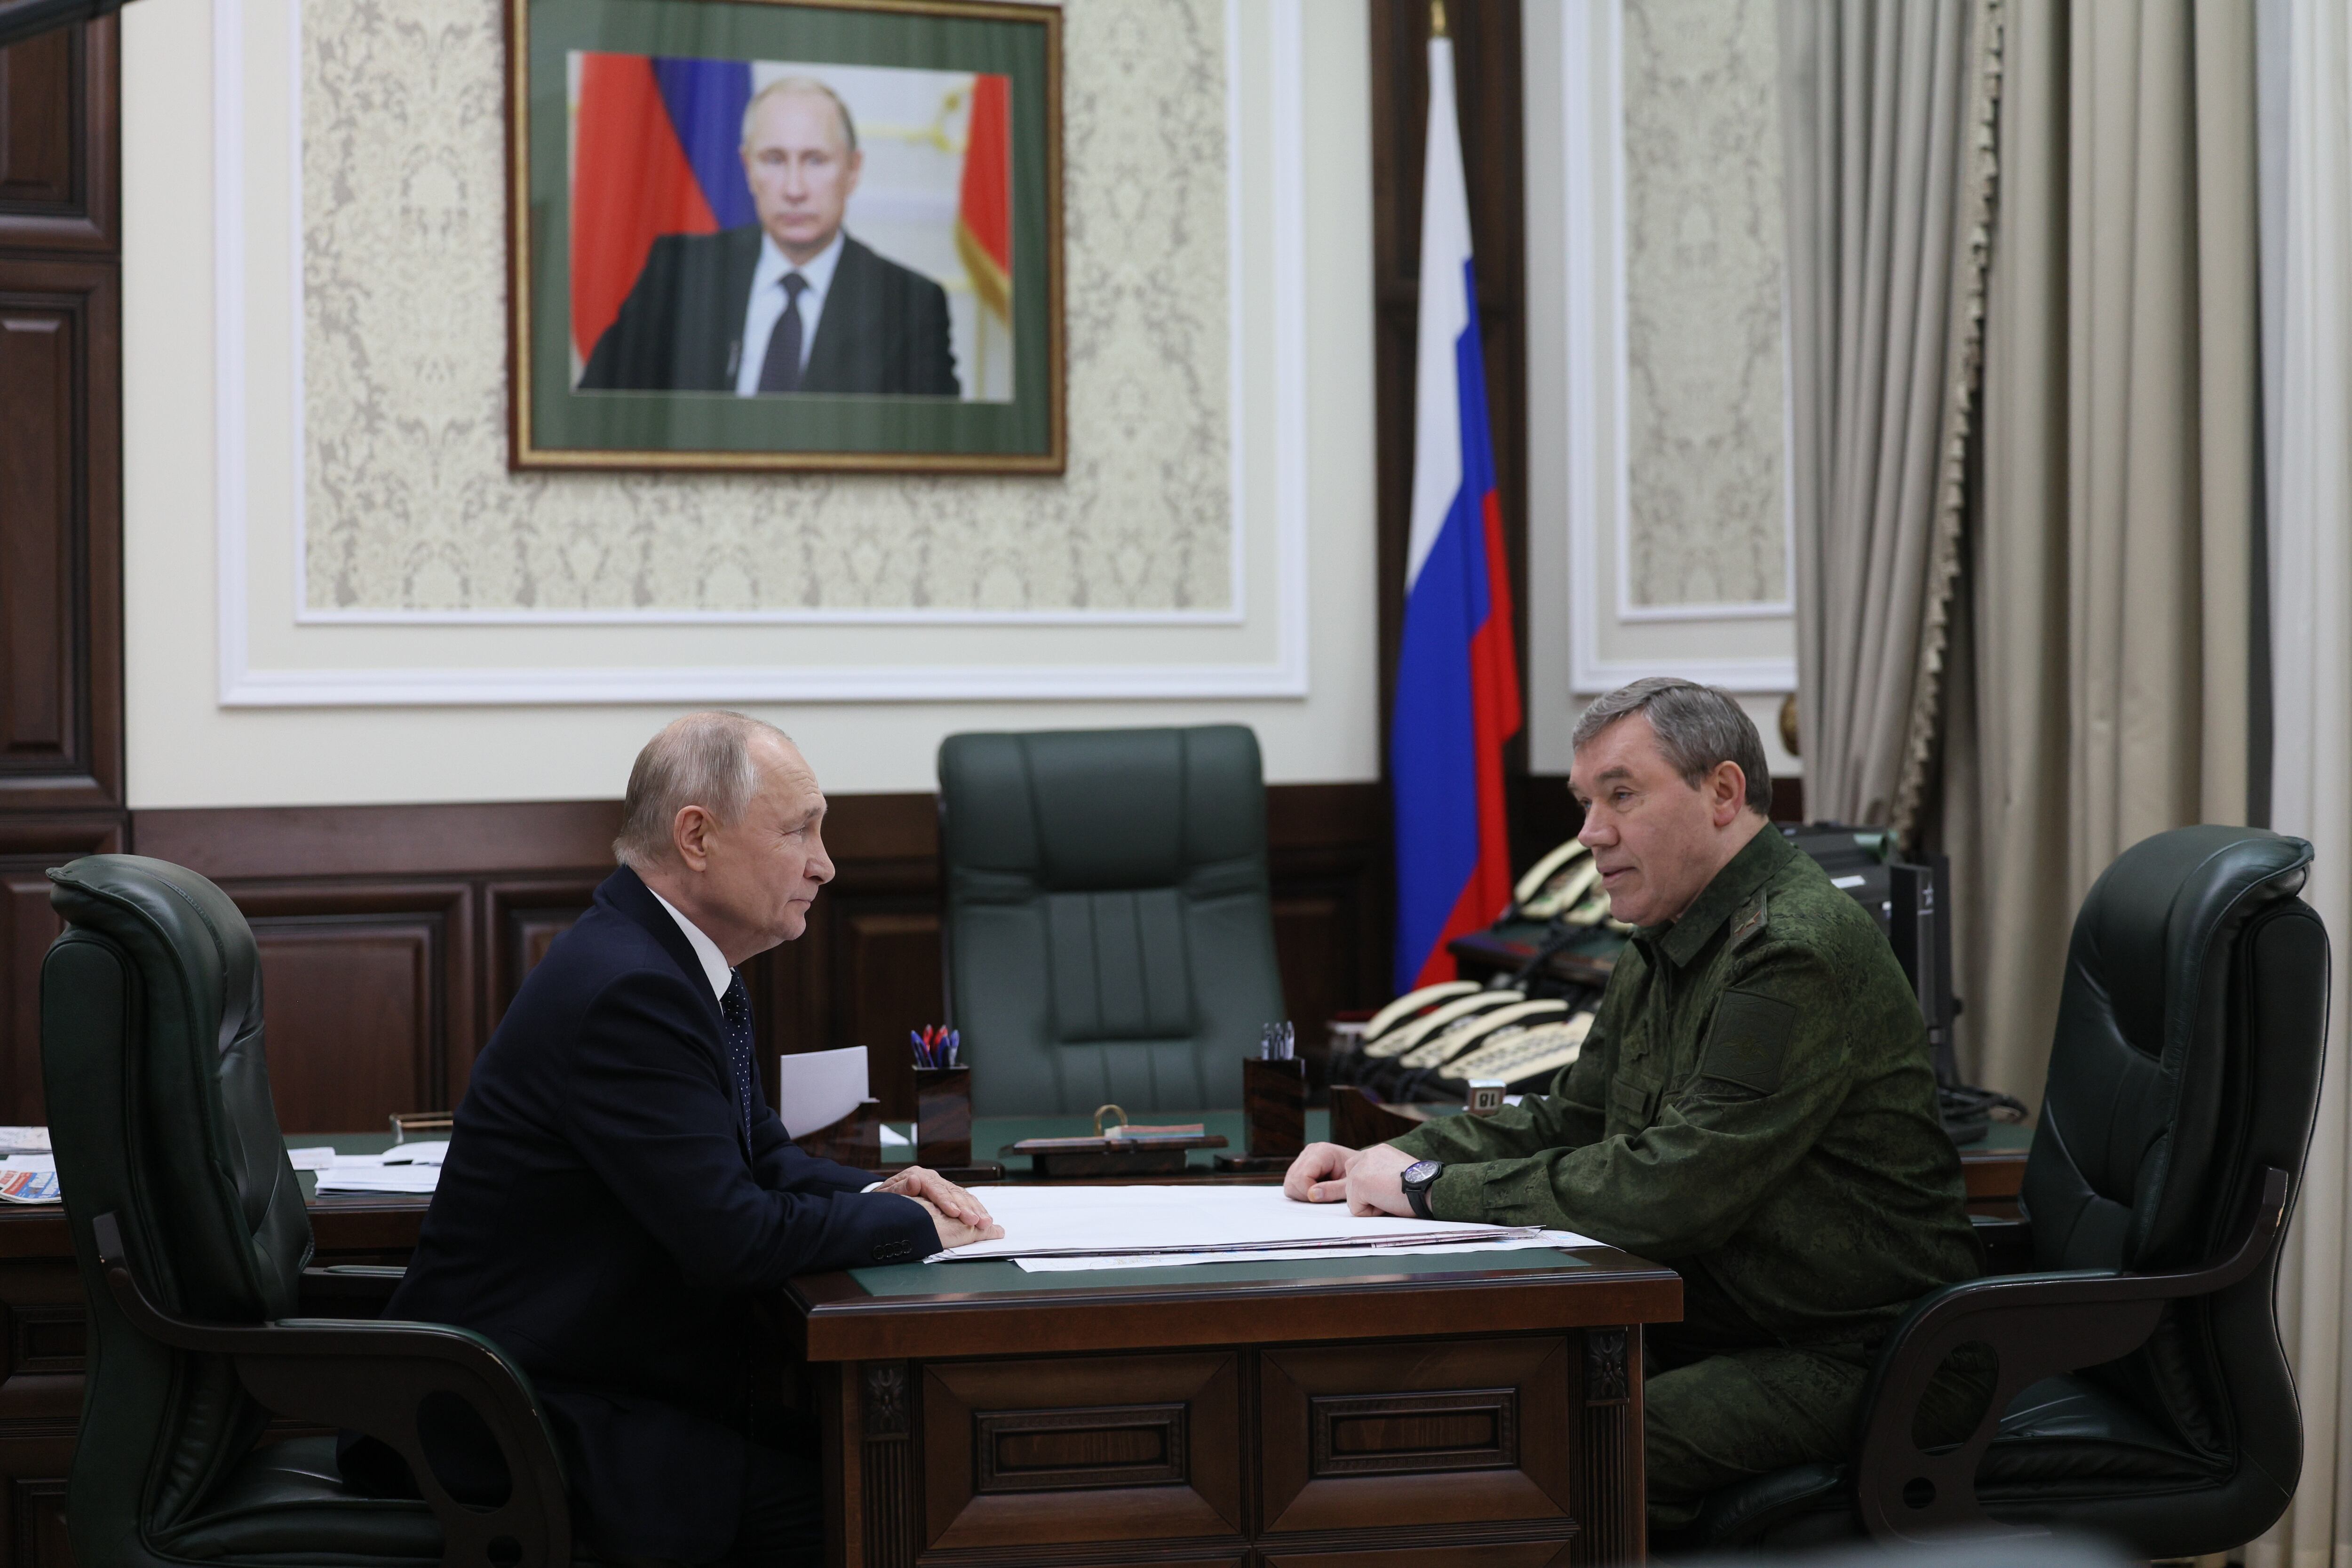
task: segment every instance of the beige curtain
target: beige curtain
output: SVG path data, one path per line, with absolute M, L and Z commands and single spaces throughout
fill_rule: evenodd
M 2282 300 L 2277 376 L 2278 460 L 2271 555 L 2274 744 L 2273 826 L 2312 840 L 2316 854 L 2305 895 L 2328 925 L 2333 949 L 2333 991 L 2317 1126 L 2284 1256 L 2278 1300 L 2283 1336 L 2294 1368 L 2304 1416 L 2305 1462 L 2289 1515 L 2245 1555 L 2258 1568 L 2318 1568 L 2352 1560 L 2352 1332 L 2343 1306 L 2352 1289 L 2352 1212 L 2347 1212 L 2347 1176 L 2352 1174 L 2352 1062 L 2347 1057 L 2347 988 L 2352 986 L 2352 20 L 2341 0 L 2292 0 L 2285 7 Z
M 2005 0 L 1997 206 L 1984 356 L 1982 477 L 1967 554 L 1966 698 L 1947 711 L 1940 839 L 1953 855 L 1964 1060 L 1971 1078 L 2038 1103 L 2072 915 L 2090 884 L 2120 850 L 2151 833 L 2192 821 L 2246 821 L 2251 553 L 2256 516 L 2257 353 L 2253 26 L 2252 0 L 2133 4 L 2114 0 Z
M 1973 391 L 1990 185 L 1990 113 L 1996 72 L 1976 68 L 2000 6 L 1954 0 L 1782 0 L 1780 11 L 1800 723 L 1811 816 L 1908 829 L 1928 753 L 1941 616 L 1955 565 L 1968 402 Z

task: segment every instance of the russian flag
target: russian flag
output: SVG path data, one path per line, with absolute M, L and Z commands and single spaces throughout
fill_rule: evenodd
M 1448 942 L 1488 924 L 1508 906 L 1511 883 L 1502 776 L 1502 747 L 1522 724 L 1509 585 L 1480 349 L 1470 226 L 1454 99 L 1451 39 L 1432 37 L 1420 280 L 1415 456 L 1404 616 L 1391 736 L 1398 890 L 1395 982 L 1400 992 L 1455 976 Z
M 740 162 L 742 116 L 753 90 L 751 62 L 587 52 L 581 56 L 571 202 L 571 314 L 573 349 L 583 363 L 614 321 L 656 237 L 672 233 L 705 234 L 753 222 L 757 216 Z

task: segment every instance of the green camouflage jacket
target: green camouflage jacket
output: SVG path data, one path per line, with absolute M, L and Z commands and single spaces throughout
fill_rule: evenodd
M 1857 1344 L 1875 1340 L 1921 1294 L 1979 1272 L 1957 1152 L 1939 1123 L 1925 1028 L 1916 999 L 1878 925 L 1809 858 L 1767 826 L 1726 866 L 1679 921 L 1642 929 L 1619 959 L 1580 1058 L 1542 1095 L 1486 1117 L 1447 1116 L 1394 1142 L 1401 1150 L 1449 1165 L 1430 1193 L 1438 1217 L 1570 1229 L 1675 1267 L 1685 1280 L 1685 1340 L 1697 1346 Z

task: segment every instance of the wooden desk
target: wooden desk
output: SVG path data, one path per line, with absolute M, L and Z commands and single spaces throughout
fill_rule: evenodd
M 938 1568 L 1012 1568 L 1047 1557 L 1059 1568 L 1101 1563 L 1237 1563 L 1257 1542 L 1285 1568 L 1398 1568 L 1444 1541 L 1474 1546 L 1497 1565 L 1631 1561 L 1642 1555 L 1639 1355 L 1643 1325 L 1680 1317 L 1680 1280 L 1666 1269 L 1602 1249 L 1499 1255 L 1475 1269 L 1461 1256 L 1384 1259 L 1375 1273 L 1350 1260 L 1026 1276 L 1012 1264 L 952 1265 L 951 1291 L 938 1287 L 945 1269 L 911 1266 L 795 1280 L 786 1321 L 812 1367 L 828 1434 L 828 1483 L 847 1565 Z M 83 1295 L 61 1210 L 6 1206 L 0 1217 L 0 1545 L 8 1568 L 69 1568 L 63 1512 L 87 1357 Z M 394 1194 L 320 1197 L 303 1175 L 320 1263 L 405 1263 L 427 1200 Z M 978 1121 L 974 1143 L 1063 1130 L 1076 1118 Z M 293 1142 L 381 1150 L 386 1136 L 299 1135 Z
M 834 1562 L 841 1568 L 1013 1568 L 1027 1564 L 1266 1564 L 1270 1568 L 1391 1568 L 1440 1560 L 1519 1566 L 1641 1561 L 1645 1552 L 1640 1368 L 1643 1325 L 1680 1318 L 1681 1281 L 1671 1271 L 1610 1248 L 1585 1251 L 1258 1263 L 1027 1275 L 1012 1263 L 915 1265 L 804 1278 L 788 1287 L 788 1301 L 821 1401 Z

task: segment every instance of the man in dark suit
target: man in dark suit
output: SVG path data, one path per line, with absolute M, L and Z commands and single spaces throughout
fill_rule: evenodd
M 734 713 L 704 712 L 674 721 L 636 759 L 615 850 L 623 864 L 526 980 L 474 1070 L 415 1255 L 385 1315 L 458 1324 L 486 1334 L 528 1370 L 551 1421 L 586 1542 L 605 1562 L 816 1563 L 824 1552 L 824 1496 L 804 1433 L 759 1398 L 759 1300 L 798 1274 L 902 1261 L 1002 1234 L 972 1195 L 925 1170 L 887 1181 L 802 1153 L 758 1092 L 748 994 L 734 965 L 804 931 L 808 906 L 833 871 L 820 838 L 824 801 L 807 765 L 780 731 Z M 366 1483 L 390 1456 L 347 1436 L 345 1472 Z
M 618 316 L 593 349 L 580 384 L 583 390 L 730 391 L 743 396 L 787 392 L 959 396 L 945 292 L 935 280 L 884 258 L 843 231 L 843 216 L 863 167 L 853 119 L 835 93 L 816 79 L 795 76 L 772 82 L 751 100 L 744 116 L 740 156 L 759 222 L 711 235 L 667 235 L 656 241 Z

